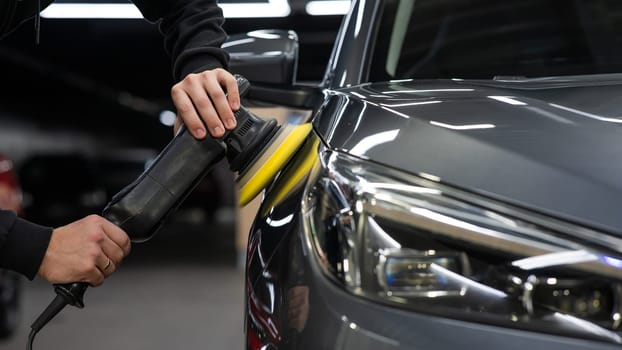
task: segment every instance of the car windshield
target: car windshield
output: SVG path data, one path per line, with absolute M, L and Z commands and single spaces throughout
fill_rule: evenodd
M 475 79 L 512 78 L 594 74 L 622 72 L 622 0 L 386 0 L 369 73 L 371 81 L 394 79 L 423 78 L 452 78 Z

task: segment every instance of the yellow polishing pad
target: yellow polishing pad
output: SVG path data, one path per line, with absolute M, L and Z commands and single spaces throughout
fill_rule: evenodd
M 265 187 L 287 163 L 288 161 L 303 143 L 312 128 L 310 122 L 305 124 L 295 125 L 290 124 L 283 126 L 276 137 L 272 140 L 270 144 L 246 171 L 246 172 L 236 179 L 239 186 L 239 200 L 240 206 L 244 206 L 262 191 Z
M 306 141 L 304 145 L 300 147 L 300 154 L 293 161 L 289 163 L 287 168 L 283 170 L 283 174 L 276 180 L 275 189 L 265 198 L 264 209 L 261 215 L 265 217 L 272 209 L 294 191 L 298 187 L 304 184 L 307 176 L 312 169 L 314 165 L 319 159 L 317 151 L 319 144 L 319 138 L 315 137 L 310 142 Z

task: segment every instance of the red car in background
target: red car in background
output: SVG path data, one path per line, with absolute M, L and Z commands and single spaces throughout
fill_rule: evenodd
M 12 210 L 20 214 L 22 200 L 21 191 L 17 177 L 13 167 L 13 162 L 1 154 L 0 155 L 0 209 Z
M 0 270 L 0 338 L 6 338 L 12 335 L 18 324 L 19 304 L 21 292 L 21 277 L 10 271 Z M 0 209 L 12 210 L 20 214 L 22 207 L 22 195 L 20 186 L 11 160 L 0 154 Z

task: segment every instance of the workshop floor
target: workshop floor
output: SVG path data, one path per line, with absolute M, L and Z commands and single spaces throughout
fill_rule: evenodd
M 107 350 L 114 349 L 139 350 L 198 349 L 243 349 L 243 271 L 236 266 L 235 251 L 232 240 L 225 239 L 234 233 L 230 226 L 209 225 L 210 233 L 185 231 L 183 235 L 167 232 L 144 244 L 134 245 L 132 253 L 117 272 L 100 287 L 88 290 L 85 299 L 86 307 L 81 310 L 71 307 L 65 308 L 35 339 L 34 350 L 71 349 Z M 24 300 L 21 325 L 16 335 L 7 342 L 0 342 L 0 349 L 25 349 L 30 324 L 54 296 L 50 285 L 40 280 L 25 283 Z

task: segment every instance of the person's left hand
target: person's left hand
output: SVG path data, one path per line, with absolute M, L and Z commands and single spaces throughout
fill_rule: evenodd
M 226 130 L 231 130 L 235 128 L 236 122 L 233 112 L 240 108 L 240 98 L 236 79 L 227 71 L 221 68 L 217 68 L 199 73 L 188 74 L 183 80 L 173 86 L 171 90 L 171 96 L 178 113 L 178 117 L 174 129 L 175 134 L 182 122 L 185 124 L 191 134 L 198 139 L 202 139 L 207 135 L 206 126 L 212 136 L 217 138 L 223 136 Z
M 53 230 L 48 246 L 38 271 L 38 275 L 53 284 L 61 283 L 82 282 L 88 283 L 92 286 L 99 286 L 104 282 L 104 278 L 110 276 L 129 253 L 131 248 L 131 242 L 125 231 L 103 217 L 96 215 L 91 215 Z

